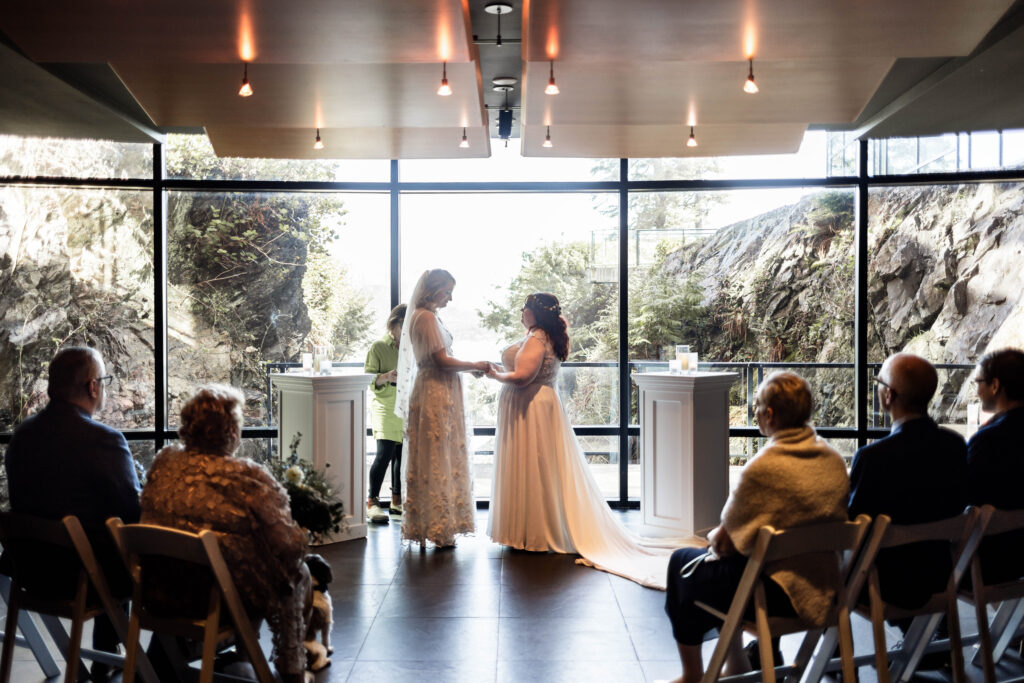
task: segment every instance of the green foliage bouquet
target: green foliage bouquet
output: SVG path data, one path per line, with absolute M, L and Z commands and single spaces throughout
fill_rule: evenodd
M 310 462 L 298 458 L 296 450 L 301 439 L 301 433 L 297 433 L 290 445 L 291 455 L 286 458 L 273 459 L 269 463 L 270 470 L 275 479 L 287 490 L 293 519 L 307 531 L 311 544 L 317 544 L 329 535 L 341 531 L 344 521 L 344 510 L 342 501 L 334 494 L 326 478 L 325 473 L 315 468 Z

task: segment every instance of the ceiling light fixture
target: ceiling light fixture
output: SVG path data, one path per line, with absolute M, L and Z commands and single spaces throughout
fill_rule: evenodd
M 319 128 L 316 128 L 316 135 L 315 140 L 313 148 L 317 150 L 324 149 L 324 144 L 321 138 Z
M 744 93 L 755 94 L 759 92 L 759 88 L 756 83 L 754 78 L 752 65 L 753 61 L 752 57 L 749 58 L 749 70 L 748 77 L 743 86 Z
M 452 90 L 449 85 L 448 80 L 446 76 L 446 60 L 443 64 L 443 76 L 440 85 L 436 93 L 441 96 L 449 96 L 452 94 Z
M 547 148 L 552 148 L 553 146 L 550 133 L 550 126 L 547 126 L 547 131 L 545 139 L 543 143 L 542 142 L 542 147 Z
M 686 144 L 688 148 L 689 147 L 694 148 L 698 146 L 697 140 L 696 140 L 694 132 L 694 127 L 690 125 L 690 134 Z
M 244 62 L 244 70 L 243 79 L 241 83 L 241 86 L 238 92 L 239 96 L 246 97 L 252 96 L 254 92 L 249 82 L 247 75 L 247 62 Z
M 466 128 L 464 126 L 461 141 L 459 144 L 459 147 L 464 149 L 470 147 L 468 140 L 466 132 Z
M 493 2 L 485 6 L 485 12 L 489 13 L 496 14 L 498 18 L 497 23 L 497 34 L 495 44 L 497 46 L 502 46 L 501 25 L 501 15 L 504 13 L 512 13 L 513 7 L 509 2 Z
M 553 60 L 551 60 L 550 65 L 550 74 L 548 83 L 545 89 L 545 94 L 550 95 L 557 95 L 560 91 L 556 83 L 555 78 L 553 74 Z

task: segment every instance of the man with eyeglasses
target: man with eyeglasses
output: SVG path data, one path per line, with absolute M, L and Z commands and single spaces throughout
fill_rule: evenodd
M 140 515 L 139 494 L 141 489 L 128 444 L 120 432 L 93 419 L 105 404 L 105 388 L 113 378 L 105 373 L 103 358 L 95 349 L 84 347 L 67 347 L 58 351 L 49 365 L 47 392 L 51 400 L 44 408 L 18 426 L 6 451 L 5 461 L 12 512 L 56 520 L 70 514 L 79 517 L 116 596 L 129 596 L 129 579 L 104 522 L 115 515 L 127 523 L 138 522 Z M 38 579 L 39 589 L 63 594 L 74 590 L 74 575 L 69 576 L 67 558 L 37 557 L 38 567 L 33 566 L 30 574 Z M 104 615 L 96 620 L 93 637 L 93 649 L 116 652 L 118 639 L 108 619 Z M 110 672 L 106 665 L 97 663 L 92 666 L 92 681 L 106 680 Z
M 974 434 L 968 444 L 968 463 L 971 503 L 977 505 L 990 504 L 999 509 L 1010 510 L 1024 508 L 1024 491 L 1021 486 L 1024 476 L 1024 351 L 1008 348 L 986 353 L 978 362 L 973 379 L 982 408 L 994 416 Z M 986 583 L 999 583 L 1015 579 L 1024 574 L 1024 532 L 1011 532 L 983 540 L 980 550 L 983 576 Z
M 950 518 L 962 513 L 967 504 L 967 479 L 966 446 L 960 434 L 938 426 L 928 415 L 929 403 L 937 388 L 938 376 L 934 366 L 924 358 L 910 353 L 898 353 L 886 359 L 876 379 L 880 404 L 892 419 L 891 434 L 859 449 L 852 463 L 849 511 L 851 519 L 861 514 L 890 516 L 894 524 L 915 524 Z M 882 596 L 885 601 L 910 609 L 920 607 L 933 593 L 943 589 L 952 566 L 947 546 L 931 544 L 915 544 L 911 546 L 882 550 L 877 559 Z

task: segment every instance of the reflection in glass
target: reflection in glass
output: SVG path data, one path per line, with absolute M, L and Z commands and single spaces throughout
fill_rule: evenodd
M 169 178 L 216 180 L 322 181 L 331 182 L 388 182 L 390 177 L 390 162 L 386 160 L 316 159 L 262 159 L 217 157 L 206 135 L 169 135 L 167 140 L 166 173 Z
M 384 334 L 383 326 L 390 308 L 388 238 L 389 211 L 387 195 L 324 193 L 223 193 L 171 192 L 168 196 L 168 415 L 170 424 L 176 425 L 181 404 L 200 384 L 223 381 L 243 388 L 247 396 L 246 425 L 269 424 L 265 363 L 300 362 L 302 352 L 313 353 L 313 344 L 329 346 L 328 358 L 340 361 L 362 361 L 371 342 Z
M 965 431 L 968 404 L 977 400 L 974 383 L 968 381 L 978 357 L 990 350 L 1020 344 L 1021 294 L 1024 288 L 1019 259 L 1019 246 L 1024 239 L 1024 223 L 1020 219 L 1020 183 L 980 183 L 970 184 L 871 188 L 870 198 L 868 298 L 869 304 L 869 362 L 879 364 L 890 354 L 904 350 L 920 354 L 937 366 L 940 384 L 931 405 L 931 414 L 941 423 Z M 870 397 L 873 422 L 881 426 L 886 423 L 874 396 Z
M 0 339 L 0 431 L 7 431 L 46 404 L 47 365 L 58 348 L 67 345 L 95 346 L 105 358 L 106 373 L 115 378 L 106 391 L 106 405 L 96 418 L 118 429 L 153 428 L 154 406 L 152 216 L 152 193 L 143 191 L 0 186 L 0 309 L 5 333 Z
M 751 405 L 754 386 L 770 371 L 788 369 L 807 377 L 818 401 L 815 423 L 824 426 L 849 426 L 853 424 L 852 364 L 853 360 L 853 236 L 853 193 L 846 189 L 812 190 L 798 188 L 782 190 L 742 190 L 723 192 L 630 192 L 629 269 L 630 359 L 663 365 L 676 358 L 678 345 L 686 345 L 702 359 L 702 369 L 738 372 L 741 376 L 730 395 L 732 426 L 753 425 Z M 636 423 L 635 396 L 632 422 Z
M 24 137 L 0 135 L 0 176 L 91 178 L 152 179 L 153 145 L 137 143 L 123 143 L 101 140 L 88 140 Z

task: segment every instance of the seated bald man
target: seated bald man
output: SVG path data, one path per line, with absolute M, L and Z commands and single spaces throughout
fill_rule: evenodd
M 895 524 L 916 524 L 949 518 L 962 513 L 968 502 L 966 444 L 959 434 L 939 426 L 927 414 L 929 403 L 937 388 L 937 373 L 931 363 L 915 354 L 899 353 L 886 359 L 876 379 L 881 407 L 891 416 L 892 426 L 890 435 L 858 449 L 852 464 L 849 512 L 851 519 L 861 514 L 890 516 Z M 910 609 L 922 606 L 931 594 L 943 589 L 952 565 L 948 544 L 932 543 L 883 550 L 877 560 L 883 600 Z

